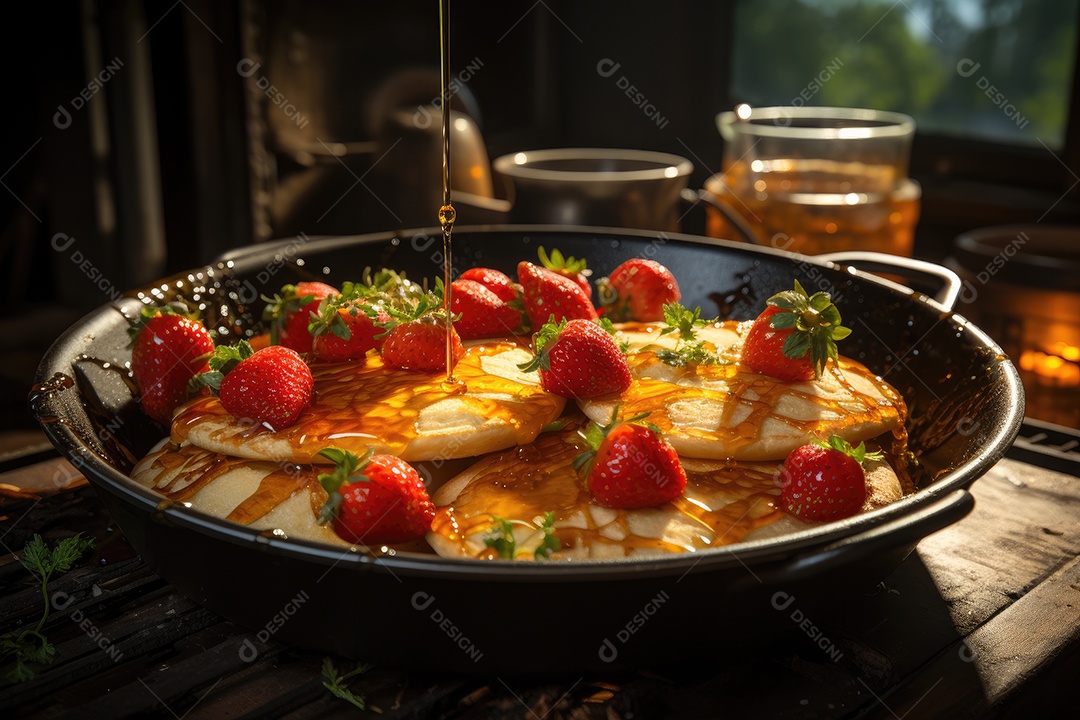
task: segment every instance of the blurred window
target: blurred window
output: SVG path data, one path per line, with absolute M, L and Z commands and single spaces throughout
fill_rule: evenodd
M 1064 146 L 1077 41 L 1078 2 L 1058 0 L 739 0 L 735 14 L 733 96 L 752 105 L 824 105 L 862 107 L 903 112 L 915 117 L 920 133 L 959 137 L 1060 150 Z

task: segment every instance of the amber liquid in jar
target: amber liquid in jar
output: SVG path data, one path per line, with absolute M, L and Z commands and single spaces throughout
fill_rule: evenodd
M 918 183 L 906 178 L 897 178 L 894 166 L 811 159 L 782 159 L 738 161 L 730 165 L 725 172 L 706 181 L 705 188 L 746 221 L 762 245 L 807 254 L 815 254 L 855 250 L 881 252 L 904 256 L 911 256 L 914 228 L 918 219 L 921 193 Z M 715 208 L 708 208 L 706 234 L 716 238 L 739 239 L 740 235 Z

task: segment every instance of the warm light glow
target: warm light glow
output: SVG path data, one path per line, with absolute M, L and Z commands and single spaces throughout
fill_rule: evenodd
M 735 114 L 739 119 L 744 120 L 750 117 L 752 110 L 751 106 L 747 104 L 743 103 L 736 106 L 735 109 Z
M 1049 347 L 1052 352 L 1067 360 L 1074 362 L 1080 361 L 1080 347 L 1068 345 L 1067 343 L 1059 341 Z
M 670 178 L 675 178 L 678 174 L 678 168 L 672 166 L 668 166 L 670 167 L 665 168 L 664 173 L 665 177 Z
M 518 152 L 520 153 L 515 154 L 514 159 L 515 164 L 522 165 L 527 162 L 527 155 L 524 153 Z
M 456 118 L 454 122 L 454 128 L 458 131 L 463 132 L 469 129 L 469 125 L 468 121 L 464 118 Z
M 1071 387 L 1080 385 L 1080 367 L 1073 358 L 1080 359 L 1080 349 L 1060 342 L 1054 344 L 1053 349 L 1062 351 L 1062 355 L 1050 354 L 1033 350 L 1027 350 L 1022 353 L 1019 359 L 1020 369 L 1033 373 L 1043 379 L 1052 380 L 1054 385 Z

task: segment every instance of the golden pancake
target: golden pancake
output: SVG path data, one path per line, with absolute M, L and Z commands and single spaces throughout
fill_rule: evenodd
M 135 481 L 160 493 L 172 501 L 184 503 L 196 510 L 263 530 L 281 529 L 288 537 L 348 546 L 329 526 L 320 526 L 317 522 L 317 513 L 327 497 L 312 467 L 231 458 L 187 444 L 177 447 L 168 443 L 144 457 L 133 469 L 131 476 Z
M 542 434 L 534 443 L 488 456 L 441 487 L 432 498 L 439 507 L 428 541 L 438 554 L 447 557 L 494 558 L 495 552 L 483 542 L 493 532 L 495 517 L 511 521 L 516 548 L 514 559 L 530 560 L 546 535 L 540 527 L 546 512 L 553 512 L 555 533 L 562 547 L 550 557 L 555 560 L 611 559 L 696 551 L 815 527 L 821 523 L 804 522 L 779 510 L 781 462 L 682 460 L 688 483 L 683 496 L 655 508 L 616 510 L 597 505 L 571 464 L 584 445 L 574 431 Z M 889 504 L 902 496 L 899 479 L 887 462 L 877 461 L 866 464 L 868 498 L 863 511 Z
M 408 461 L 469 457 L 528 442 L 563 411 L 564 399 L 541 390 L 536 373 L 523 373 L 516 365 L 531 359 L 531 354 L 515 342 L 495 340 L 470 345 L 453 370 L 461 385 L 446 386 L 441 372 L 417 372 L 387 368 L 375 353 L 370 353 L 365 361 L 311 365 L 315 386 L 315 401 L 293 426 L 279 431 L 231 416 L 216 397 L 199 397 L 179 409 L 172 423 L 172 440 L 176 445 L 186 441 L 203 449 L 234 457 L 303 464 L 328 462 L 316 454 L 329 445 L 361 454 L 370 446 L 378 453 L 394 454 Z
M 632 343 L 628 361 L 634 381 L 625 392 L 577 401 L 589 419 L 606 424 L 617 404 L 623 417 L 648 412 L 648 421 L 658 426 L 681 456 L 709 459 L 782 460 L 796 447 L 834 433 L 855 444 L 896 428 L 905 412 L 902 398 L 895 390 L 860 363 L 841 357 L 838 365 L 830 362 L 821 378 L 808 382 L 784 382 L 755 372 L 739 363 L 742 340 L 749 325 L 728 321 L 707 326 L 698 332 L 698 339 L 706 341 L 728 364 L 675 367 L 660 362 L 653 349 L 675 346 L 679 333 L 660 336 L 661 324 L 627 324 L 619 332 Z

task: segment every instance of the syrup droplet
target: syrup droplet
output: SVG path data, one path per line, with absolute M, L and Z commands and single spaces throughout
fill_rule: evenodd
M 438 215 L 441 226 L 446 230 L 452 228 L 456 220 L 456 209 L 451 205 L 444 205 L 439 210 Z

